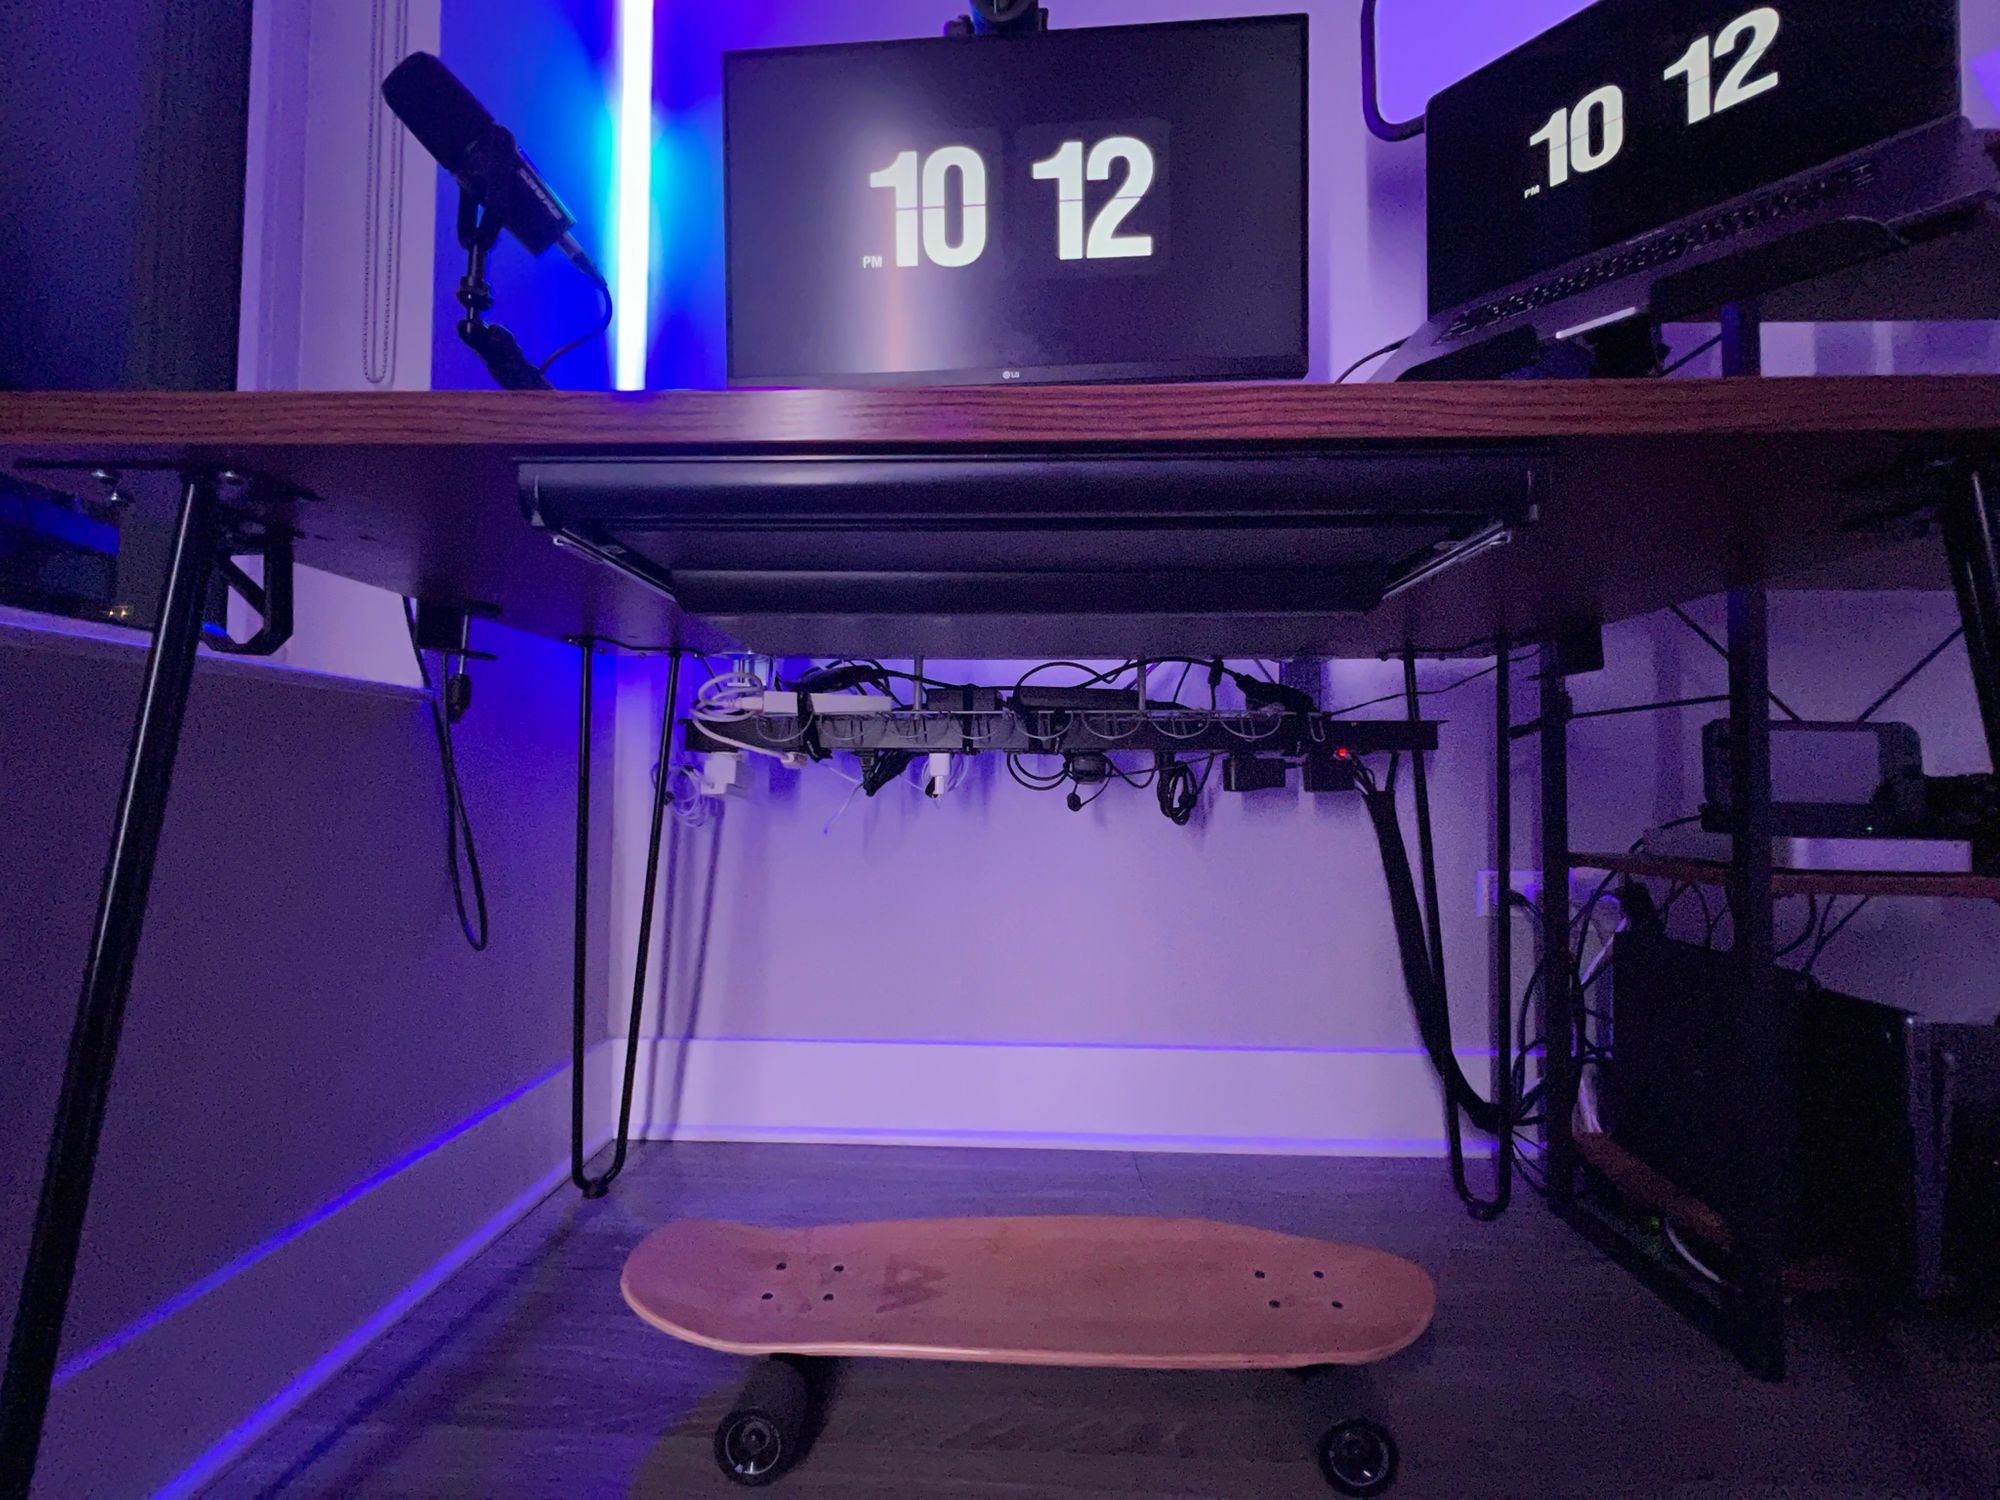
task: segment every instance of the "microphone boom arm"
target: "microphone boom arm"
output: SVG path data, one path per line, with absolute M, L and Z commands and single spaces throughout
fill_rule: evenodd
M 486 322 L 484 315 L 493 307 L 494 295 L 486 277 L 486 260 L 502 232 L 502 216 L 485 209 L 471 190 L 461 185 L 456 233 L 468 256 L 467 269 L 458 286 L 457 299 L 465 312 L 457 326 L 459 338 L 480 357 L 496 384 L 507 390 L 545 390 L 554 388 L 546 376 L 530 361 L 511 332 L 501 325 Z

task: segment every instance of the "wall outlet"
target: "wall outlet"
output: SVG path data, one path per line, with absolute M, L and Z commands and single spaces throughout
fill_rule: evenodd
M 1482 918 L 1494 917 L 1500 905 L 1501 893 L 1499 872 L 1495 870 L 1483 870 L 1479 872 L 1476 896 L 1477 915 Z M 1511 888 L 1530 899 L 1539 903 L 1543 879 L 1541 870 L 1515 870 L 1511 872 Z

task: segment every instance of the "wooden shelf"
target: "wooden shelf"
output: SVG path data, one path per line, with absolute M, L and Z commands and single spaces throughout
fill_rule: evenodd
M 1780 869 L 1773 874 L 1773 895 L 1781 896 L 1911 897 L 2000 901 L 2000 878 L 1961 873 L 1812 870 Z M 1728 883 L 1729 866 L 1721 862 L 1631 854 L 1586 853 L 1573 855 L 1574 867 L 1718 888 Z
M 1667 1220 L 1705 1246 L 1728 1254 L 1734 1250 L 1734 1235 L 1719 1213 L 1666 1178 L 1604 1133 L 1578 1131 L 1573 1138 L 1578 1157 L 1605 1180 L 1628 1204 Z M 1787 1265 L 1784 1277 L 1785 1290 L 1794 1294 L 1827 1292 L 1851 1286 L 1856 1278 L 1854 1267 L 1843 1255 L 1829 1253 Z
M 1722 1217 L 1694 1196 L 1687 1193 L 1601 1132 L 1577 1131 L 1573 1137 L 1577 1155 L 1630 1202 L 1671 1221 L 1713 1247 L 1727 1252 L 1733 1248 L 1733 1234 Z

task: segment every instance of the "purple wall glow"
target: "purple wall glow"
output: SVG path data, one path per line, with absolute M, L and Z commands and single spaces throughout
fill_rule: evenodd
M 722 224 L 721 57 L 724 50 L 937 36 L 948 17 L 965 9 L 947 0 L 875 0 L 865 7 L 801 5 L 789 0 L 721 6 L 676 4 L 662 3 L 656 55 L 656 96 L 659 102 L 655 194 L 660 213 L 656 222 L 655 337 L 647 381 L 652 387 L 719 386 L 725 379 L 724 244 Z M 1313 77 L 1316 102 L 1337 95 L 1340 71 L 1354 65 L 1352 8 L 1322 0 L 1280 6 L 1266 0 L 1100 0 L 1055 6 L 1056 25 L 1093 26 L 1303 9 L 1313 17 Z M 1311 339 L 1316 374 L 1327 374 L 1330 234 L 1329 214 L 1335 198 L 1329 164 L 1316 155 L 1311 226 L 1314 312 Z M 1323 104 L 1318 104 L 1313 149 L 1319 153 L 1328 126 Z M 1362 130 L 1357 104 L 1351 119 L 1355 132 Z
M 725 359 L 720 103 L 721 53 L 731 49 L 931 36 L 963 5 L 956 0 L 872 0 L 868 5 L 772 0 L 656 0 L 650 388 L 721 386 Z M 1355 356 L 1411 331 L 1423 320 L 1423 151 L 1420 142 L 1390 147 L 1368 137 L 1360 116 L 1357 0 L 1055 0 L 1058 26 L 1114 25 L 1291 10 L 1309 13 L 1313 23 L 1312 378 L 1325 379 Z M 612 227 L 611 38 L 615 0 L 444 0 L 444 57 L 527 144 L 582 218 L 585 243 L 600 248 Z M 1397 118 L 1420 113 L 1431 94 L 1578 11 L 1590 0 L 1382 0 L 1379 20 L 1385 109 Z M 589 322 L 591 293 L 555 256 L 533 264 L 511 246 L 495 262 L 502 314 L 532 351 L 550 347 Z M 435 385 L 483 387 L 487 376 L 455 340 L 457 260 L 449 200 L 440 203 Z M 558 368 L 559 384 L 600 388 L 609 385 L 608 349 L 593 346 Z M 1973 2 L 1965 16 L 1968 57 L 1985 54 L 2000 42 L 2000 8 Z M 1968 101 L 1976 120 L 1991 124 L 1993 107 L 1982 97 Z
M 1504 4 L 1443 0 L 1381 0 L 1378 15 L 1381 99 L 1385 115 L 1394 121 L 1421 116 L 1431 96 L 1594 3 L 1590 0 L 1507 0 Z
M 792 0 L 733 0 L 727 4 L 657 0 L 649 387 L 718 387 L 724 379 L 724 269 L 721 211 L 720 55 L 731 49 L 935 36 L 948 16 L 965 8 L 951 0 L 874 0 L 868 5 L 801 5 Z M 582 238 L 595 252 L 612 227 L 611 61 L 614 0 L 514 0 L 501 25 L 493 4 L 444 0 L 443 56 L 500 118 L 514 128 L 582 220 Z M 1369 234 L 1346 213 L 1347 234 L 1330 226 L 1340 202 L 1395 210 L 1421 202 L 1421 148 L 1397 150 L 1387 189 L 1364 188 L 1364 136 L 1356 89 L 1356 9 L 1347 0 L 1057 0 L 1056 25 L 1094 26 L 1302 9 L 1314 21 L 1314 374 L 1324 379 L 1336 351 L 1364 347 L 1374 328 L 1330 330 L 1329 303 L 1345 300 L 1334 240 Z M 1579 8 L 1582 0 L 1525 0 L 1502 7 L 1475 0 L 1385 0 L 1382 19 L 1384 86 L 1393 111 L 1415 101 Z M 495 260 L 494 281 L 502 299 L 498 314 L 532 351 L 550 347 L 589 319 L 589 292 L 555 256 L 533 264 L 510 245 Z M 484 387 L 486 373 L 456 342 L 454 293 L 460 269 L 453 233 L 454 196 L 448 189 L 440 203 L 434 383 L 440 388 Z M 608 351 L 593 347 L 559 366 L 558 384 L 595 388 L 609 386 Z M 1389 261 L 1407 260 L 1414 244 L 1398 233 L 1382 248 Z M 517 65 L 525 54 L 537 57 L 536 69 Z M 1414 192 L 1400 179 L 1416 171 Z
M 562 0 L 494 5 L 470 0 L 444 0 L 441 55 L 494 116 L 514 131 L 540 171 L 578 220 L 577 238 L 608 275 L 612 273 L 614 123 L 612 54 L 616 0 Z M 598 294 L 567 260 L 554 251 L 534 260 L 510 236 L 490 260 L 489 276 L 497 301 L 490 318 L 508 327 L 536 361 L 594 324 L 599 311 Z M 487 389 L 492 384 L 481 362 L 456 339 L 456 291 L 465 263 L 456 236 L 457 187 L 413 145 L 410 169 L 434 172 L 439 180 L 433 343 L 433 387 L 440 389 Z M 600 339 L 565 357 L 550 377 L 564 388 L 607 389 L 611 383 L 610 344 Z
M 699 838 L 677 835 L 676 928 L 662 1032 L 794 1044 L 798 1039 L 1057 1044 L 1061 1046 L 1318 1049 L 1327 1057 L 1410 1045 L 1408 1014 L 1383 921 L 1373 851 L 1351 808 L 1292 799 L 1231 799 L 1194 830 L 1176 830 L 1128 798 L 1109 797 L 1083 817 L 978 774 L 955 802 L 938 808 L 890 797 L 840 810 L 849 788 L 825 777 L 781 775 Z M 720 54 L 727 49 L 931 34 L 955 7 L 949 0 L 886 0 L 865 7 L 773 0 L 726 6 L 662 0 L 657 19 L 653 385 L 716 386 L 723 377 L 719 111 Z M 1416 326 L 1423 309 L 1423 147 L 1375 142 L 1361 125 L 1353 0 L 1305 0 L 1314 21 L 1313 355 L 1319 377 Z M 1449 959 L 1463 1040 L 1480 1041 L 1486 929 L 1471 913 L 1473 875 L 1494 861 L 1486 843 L 1491 791 L 1482 733 L 1489 702 L 1480 684 L 1439 703 L 1465 731 L 1448 731 L 1439 773 Z M 1665 720 L 1579 736 L 1579 841 L 1623 847 L 1645 824 L 1686 813 L 1693 792 L 1682 723 Z M 1392 109 L 1521 39 L 1526 9 L 1471 0 L 1384 0 L 1384 47 Z M 1771 365 L 1784 373 L 1993 367 L 1993 330 L 1773 329 Z M 652 753 L 656 666 L 621 664 L 617 716 L 633 716 L 631 755 L 619 752 L 616 835 L 626 841 L 611 894 L 627 951 Z M 1672 674 L 1710 683 L 1649 625 L 1620 632 L 1621 665 L 1584 694 L 1598 705 L 1639 699 Z M 1058 24 L 1110 24 L 1272 11 L 1269 0 L 1059 0 Z M 935 984 L 830 981 L 816 953 L 904 952 L 930 953 Z M 1060 962 L 1061 983 L 1020 985 L 1002 965 L 958 963 L 961 954 L 991 950 L 997 930 Z M 1344 702 L 1394 688 L 1393 669 L 1339 663 L 1331 675 Z M 1978 5 L 1968 15 L 1968 50 L 1992 50 L 2000 9 Z M 541 28 L 584 7 L 584 0 L 515 0 Z M 1522 755 L 1521 826 L 1532 808 L 1533 756 Z M 1233 963 L 1216 931 L 1257 934 Z M 1575 6 L 1547 0 L 1534 13 L 1552 21 Z M 1884 659 L 1929 643 L 1883 640 Z
M 1993 51 L 1976 58 L 1971 65 L 1972 72 L 1984 91 L 1989 109 L 2000 110 L 2000 51 Z

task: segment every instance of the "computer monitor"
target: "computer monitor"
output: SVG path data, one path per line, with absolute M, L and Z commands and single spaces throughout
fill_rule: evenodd
M 1434 98 L 1427 113 L 1430 302 L 1433 317 L 1933 122 L 1950 118 L 1961 109 L 1957 0 L 1601 0 L 1596 4 Z
M 864 385 L 1299 377 L 1307 373 L 1307 18 L 1298 15 L 1063 31 L 1009 38 L 951 38 L 728 53 L 724 66 L 730 384 L 735 385 Z

